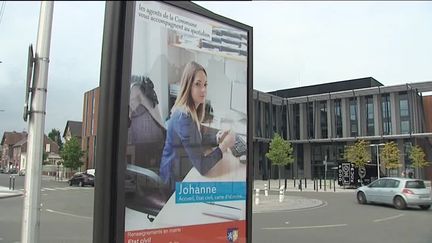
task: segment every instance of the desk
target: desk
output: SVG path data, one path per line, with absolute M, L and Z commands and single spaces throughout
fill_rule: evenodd
M 223 222 L 231 221 L 235 219 L 241 220 L 245 220 L 246 216 L 246 202 L 242 200 L 240 201 L 227 201 L 217 202 L 217 204 L 221 204 L 232 207 L 238 208 L 239 210 L 198 202 L 196 203 L 191 203 L 175 204 L 175 192 L 169 199 L 157 216 L 153 222 L 148 221 L 146 214 L 127 208 L 125 213 L 126 217 L 125 226 L 125 231 L 141 230 L 181 226 L 190 225 Z M 223 154 L 223 158 L 205 175 L 201 175 L 193 166 L 182 182 L 216 182 L 231 181 L 246 182 L 247 163 L 240 163 L 239 158 L 234 157 L 229 150 Z M 228 218 L 214 217 L 202 213 L 210 213 L 228 216 Z

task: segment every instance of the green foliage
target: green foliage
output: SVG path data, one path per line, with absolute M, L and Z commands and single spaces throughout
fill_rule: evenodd
M 348 161 L 349 162 L 353 163 L 356 168 L 363 167 L 371 160 L 371 157 L 369 149 L 369 143 L 364 140 L 359 140 L 354 144 L 352 145 L 347 147 L 344 153 L 344 159 Z
M 383 163 L 385 168 L 388 169 L 396 169 L 401 167 L 402 165 L 400 162 L 400 152 L 395 142 L 391 141 L 384 144 L 383 148 L 379 151 L 380 155 L 381 163 Z
M 49 131 L 48 137 L 53 141 L 59 146 L 59 150 L 61 151 L 63 147 L 63 143 L 61 139 L 61 135 L 59 130 L 53 129 L 52 129 L 50 133 Z
M 286 140 L 285 140 L 277 133 L 276 132 L 270 144 L 269 152 L 267 154 L 266 152 L 266 157 L 271 160 L 271 164 L 281 166 L 286 165 L 292 163 L 294 160 L 292 153 L 293 153 L 293 148 L 291 144 L 291 143 Z
M 64 162 L 63 163 L 64 167 L 69 168 L 75 170 L 83 165 L 83 163 L 81 159 L 84 154 L 85 153 L 81 150 L 81 146 L 78 141 L 76 137 L 72 137 L 69 141 L 66 142 L 60 154 Z
M 412 166 L 416 168 L 422 168 L 428 165 L 429 164 L 425 159 L 425 154 L 423 150 L 420 146 L 416 145 L 417 146 L 412 146 L 410 150 L 409 157 L 410 158 L 412 162 Z

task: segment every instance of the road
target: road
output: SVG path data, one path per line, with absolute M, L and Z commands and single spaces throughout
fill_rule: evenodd
M 44 176 L 41 183 L 41 202 L 43 206 L 40 216 L 40 242 L 92 242 L 93 222 L 93 206 L 94 188 L 90 187 L 69 187 L 66 182 L 61 182 L 49 180 Z M 0 199 L 0 243 L 9 243 L 20 242 L 23 205 L 23 197 L 10 198 Z M 4 174 L 0 174 L 0 185 L 9 187 L 9 175 Z M 24 177 L 16 176 L 15 189 L 23 189 L 24 181 Z
M 390 206 L 372 205 L 358 205 L 352 192 L 344 193 L 322 192 L 287 192 L 292 196 L 316 199 L 326 202 L 322 206 L 311 209 L 278 211 L 258 213 L 253 213 L 253 243 L 261 243 L 265 242 L 324 243 L 344 242 L 353 243 L 432 243 L 432 209 L 425 211 L 417 209 L 397 210 Z M 43 205 L 40 221 L 40 242 L 85 242 L 92 242 L 94 187 L 69 187 L 66 182 L 59 182 L 51 180 L 42 179 L 41 201 Z M 0 243 L 12 243 L 20 241 L 21 231 L 23 197 L 0 199 Z M 0 174 L 0 185 L 8 187 L 9 175 Z M 16 189 L 23 189 L 24 177 L 16 176 Z
M 345 242 L 352 243 L 432 243 L 432 210 L 424 211 L 416 208 L 412 208 L 405 210 L 397 210 L 393 207 L 381 205 L 359 205 L 352 193 L 312 192 L 290 192 L 289 194 L 293 196 L 300 196 L 310 198 L 315 198 L 326 202 L 324 206 L 316 208 L 297 211 L 282 211 L 266 213 L 253 213 L 253 242 L 279 242 L 312 243 L 316 242 L 323 243 Z

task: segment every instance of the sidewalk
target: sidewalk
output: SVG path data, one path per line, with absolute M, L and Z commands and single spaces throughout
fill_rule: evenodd
M 285 191 L 296 191 L 301 192 L 299 191 L 310 192 L 330 192 L 335 193 L 347 192 L 352 193 L 356 190 L 348 187 L 338 186 L 337 181 L 329 180 L 326 181 L 326 186 L 324 180 L 321 180 L 321 187 L 319 180 L 315 182 L 315 188 L 314 185 L 314 181 L 310 179 L 306 180 L 306 185 L 304 178 L 301 183 L 303 188 L 300 191 L 299 186 L 300 181 L 298 179 L 294 181 L 295 180 L 289 179 L 287 181 L 287 188 L 285 188 Z M 271 180 L 254 180 L 254 194 L 256 189 L 260 189 L 260 193 L 262 194 L 266 184 L 269 191 L 280 191 L 279 184 L 279 179 L 273 179 Z M 285 180 L 281 178 L 280 183 L 281 187 L 285 187 Z M 336 188 L 334 188 L 334 182 L 336 182 Z M 269 186 L 270 183 L 270 188 Z
M 23 195 L 23 192 L 21 191 L 15 190 L 11 190 L 7 187 L 0 186 L 0 199 L 12 197 L 15 197 Z
M 255 180 L 254 183 L 252 208 L 254 213 L 258 213 L 282 210 L 286 211 L 290 211 L 308 209 L 317 208 L 326 205 L 326 202 L 318 199 L 312 198 L 311 194 L 307 194 L 307 196 L 293 196 L 288 193 L 291 192 L 300 192 L 298 179 L 296 180 L 294 188 L 294 180 L 287 180 L 287 188 L 283 190 L 283 194 L 279 194 L 281 193 L 279 186 L 279 180 L 269 180 Z M 306 181 L 306 188 L 304 188 L 304 180 L 302 180 L 302 192 L 313 192 L 320 193 L 318 192 L 337 193 L 346 192 L 353 193 L 355 189 L 344 188 L 337 185 L 335 190 L 332 181 L 330 186 L 330 180 L 327 181 L 326 188 L 324 192 L 324 180 L 321 181 L 321 190 L 319 186 L 319 181 L 315 184 L 316 186 L 314 190 L 314 183 L 311 179 Z M 265 186 L 269 187 L 270 183 L 270 187 L 268 190 L 268 196 L 265 196 Z M 281 179 L 281 186 L 284 187 L 285 181 Z M 256 189 L 259 189 L 258 196 Z

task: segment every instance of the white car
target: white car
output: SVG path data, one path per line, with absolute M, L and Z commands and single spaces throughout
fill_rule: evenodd
M 424 210 L 428 210 L 432 204 L 431 190 L 425 186 L 424 180 L 416 179 L 389 177 L 385 177 L 374 181 L 366 186 L 359 187 L 356 191 L 356 195 L 358 203 L 365 204 L 370 202 L 387 204 L 392 205 L 398 209 L 404 209 L 408 206 L 418 206 Z

